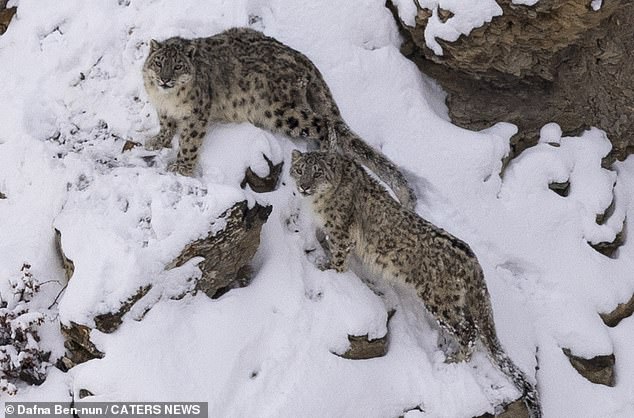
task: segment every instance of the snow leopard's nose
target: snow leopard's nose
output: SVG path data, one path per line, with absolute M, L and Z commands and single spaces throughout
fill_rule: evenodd
M 165 89 L 172 88 L 174 85 L 174 81 L 171 79 L 164 79 L 160 78 L 157 82 L 160 87 Z
M 298 185 L 298 191 L 303 195 L 309 195 L 313 192 L 312 191 L 310 187 L 305 187 L 301 185 Z

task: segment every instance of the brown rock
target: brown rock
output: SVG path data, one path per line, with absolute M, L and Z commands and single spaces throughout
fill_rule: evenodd
M 620 247 L 625 243 L 626 237 L 625 230 L 626 232 L 626 222 L 624 221 L 622 229 L 616 236 L 612 242 L 602 242 L 595 244 L 589 243 L 590 246 L 598 252 L 610 258 L 616 258 L 616 250 Z
M 483 414 L 473 418 L 492 418 L 496 417 L 501 418 L 529 418 L 528 410 L 525 404 L 522 399 L 518 399 L 505 406 L 504 410 L 499 414 L 496 415 L 488 413 Z M 404 411 L 404 413 L 411 411 L 418 411 L 425 412 L 420 406 L 416 406 L 418 407 L 411 408 Z M 403 414 L 398 418 L 403 418 L 404 416 Z
M 104 333 L 112 333 L 121 325 L 123 316 L 128 312 L 137 301 L 147 294 L 147 292 L 152 288 L 151 284 L 146 286 L 139 288 L 137 292 L 125 301 L 121 303 L 119 310 L 115 312 L 98 315 L 94 317 L 95 328 Z
M 421 8 L 423 9 L 418 10 L 417 14 L 415 18 L 415 21 L 417 25 L 426 25 L 428 20 L 433 14 L 434 13 L 430 10 L 425 8 Z
M 87 397 L 94 396 L 94 395 L 91 391 L 82 388 L 82 389 L 79 390 L 79 398 L 82 399 Z
M 275 190 L 283 167 L 283 161 L 276 165 L 274 165 L 266 155 L 262 154 L 269 168 L 269 174 L 264 177 L 260 177 L 252 171 L 249 166 L 245 172 L 245 176 L 241 183 L 241 187 L 244 188 L 248 184 L 252 190 L 258 193 L 266 193 Z
M 232 287 L 247 285 L 250 272 L 249 264 L 259 245 L 261 227 L 266 221 L 271 211 L 271 206 L 264 207 L 257 204 L 252 208 L 248 208 L 247 202 L 243 201 L 236 204 L 221 215 L 227 221 L 224 229 L 214 234 L 210 234 L 205 238 L 190 243 L 166 269 L 180 266 L 195 256 L 205 258 L 198 266 L 202 272 L 202 277 L 197 283 L 196 289 L 203 291 L 211 297 L 216 297 Z M 67 370 L 76 365 L 95 358 L 101 358 L 105 355 L 98 350 L 90 340 L 91 327 L 71 321 L 69 325 L 62 324 L 61 328 L 68 354 L 58 362 L 58 367 Z M 104 333 L 112 333 L 120 326 L 126 313 L 151 290 L 152 284 L 138 288 L 137 292 L 121 303 L 119 308 L 114 312 L 94 316 L 95 328 Z M 65 258 L 61 245 L 60 232 L 56 231 L 58 249 L 63 260 L 68 260 L 68 264 L 72 266 L 72 261 Z M 185 295 L 174 295 L 173 299 L 178 299 Z
M 0 2 L 0 35 L 2 35 L 8 28 L 10 22 L 17 11 L 16 7 L 5 8 L 6 6 L 6 2 Z
M 529 418 L 528 410 L 525 404 L 521 398 L 517 400 L 512 402 L 505 407 L 504 411 L 497 415 L 486 413 L 475 418 L 491 418 L 495 417 L 502 418 Z
M 202 277 L 197 284 L 197 289 L 203 291 L 210 297 L 217 297 L 233 286 L 243 286 L 250 280 L 250 271 L 249 264 L 259 245 L 261 228 L 271 213 L 272 207 L 256 204 L 253 208 L 249 209 L 245 200 L 228 209 L 221 217 L 225 218 L 227 223 L 225 228 L 216 234 L 193 242 L 187 245 L 180 255 L 168 265 L 167 269 L 181 266 L 193 257 L 201 257 L 205 259 L 197 265 L 202 272 Z
M 67 360 L 64 364 L 71 367 L 73 366 L 95 358 L 103 358 L 104 354 L 96 348 L 94 344 L 90 340 L 90 334 L 91 330 L 88 326 L 75 323 L 71 321 L 69 325 L 60 324 L 61 332 L 65 339 L 65 347 L 68 351 Z
M 488 413 L 480 415 L 474 418 L 491 418 L 495 417 L 502 418 L 529 418 L 528 412 L 528 408 L 526 408 L 526 405 L 522 399 L 517 399 L 504 407 L 504 410 L 500 413 L 496 415 L 490 414 Z
M 442 9 L 443 8 L 438 8 L 438 15 L 439 19 L 442 23 L 446 23 L 450 18 L 454 16 L 454 13 L 448 10 Z
M 601 313 L 599 314 L 601 318 L 606 325 L 610 327 L 614 327 L 618 325 L 620 321 L 631 316 L 634 312 L 634 296 L 633 294 L 629 301 L 617 305 L 617 307 L 612 311 L 608 313 Z
M 57 229 L 55 229 L 55 242 L 57 251 L 61 259 L 67 281 L 69 281 L 74 273 L 75 267 L 74 262 L 67 257 L 66 256 L 63 250 L 61 242 L 61 232 Z
M 505 410 L 500 414 L 496 417 L 503 418 L 529 418 L 529 413 L 525 403 L 524 403 L 522 399 L 519 399 L 506 406 Z
M 597 214 L 596 219 L 596 223 L 600 225 L 602 225 L 606 222 L 609 217 L 613 215 L 616 206 L 615 205 L 615 200 L 613 199 L 611 203 L 602 214 Z
M 615 356 L 612 354 L 605 356 L 597 356 L 591 359 L 587 359 L 580 357 L 574 356 L 569 349 L 564 348 L 563 350 L 564 354 L 568 357 L 571 364 L 582 376 L 591 382 L 597 384 L 601 384 L 612 387 L 615 385 L 615 376 L 614 372 Z
M 390 310 L 387 317 L 387 327 L 388 331 L 383 337 L 375 339 L 369 339 L 369 335 L 356 336 L 348 335 L 348 339 L 350 344 L 348 350 L 340 356 L 347 359 L 360 360 L 381 357 L 388 353 L 388 347 L 389 322 L 396 311 Z
M 347 336 L 350 343 L 350 347 L 345 353 L 341 355 L 342 358 L 357 360 L 381 357 L 387 354 L 387 333 L 385 336 L 377 339 L 369 340 L 368 335 L 358 336 Z
M 136 147 L 140 147 L 142 145 L 138 142 L 132 141 L 127 139 L 122 148 L 122 153 L 129 151 Z
M 421 406 L 417 406 L 410 408 L 406 409 L 403 411 L 403 415 L 400 415 L 399 418 L 404 418 L 404 415 L 411 411 L 415 411 L 424 412 L 424 408 L 423 410 Z
M 548 188 L 563 197 L 567 197 L 569 193 L 570 189 L 570 185 L 569 181 L 565 181 L 567 182 L 553 182 L 549 184 Z
M 66 372 L 76 365 L 70 358 L 66 356 L 62 356 L 56 361 L 55 366 L 59 369 L 64 372 Z
M 541 0 L 533 6 L 512 5 L 511 0 L 498 0 L 504 14 L 454 42 L 439 41 L 443 48 L 443 56 L 437 56 L 425 44 L 426 13 L 420 9 L 414 28 L 404 25 L 396 15 L 407 43 L 403 48 L 425 73 L 436 79 L 448 93 L 447 103 L 453 123 L 477 131 L 501 120 L 517 124 L 520 132 L 511 140 L 514 156 L 537 141 L 540 128 L 549 121 L 559 123 L 565 135 L 574 135 L 593 125 L 606 131 L 614 147 L 605 163 L 609 165 L 615 159 L 623 159 L 634 150 L 634 114 L 629 111 L 634 95 L 634 61 L 631 54 L 634 44 L 634 9 L 634 3 L 628 0 L 605 1 L 599 11 L 592 11 L 589 0 Z M 397 9 L 388 1 L 388 6 L 394 13 Z

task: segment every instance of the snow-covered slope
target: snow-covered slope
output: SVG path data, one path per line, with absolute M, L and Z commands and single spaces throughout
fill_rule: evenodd
M 288 163 L 291 149 L 306 145 L 247 125 L 219 125 L 208 133 L 195 179 L 165 172 L 173 151 L 162 150 L 150 167 L 143 149 L 120 153 L 126 138 L 142 142 L 157 132 L 158 121 L 143 89 L 140 70 L 151 38 L 209 36 L 229 27 L 250 25 L 305 53 L 321 69 L 346 119 L 355 131 L 405 169 L 418 189 L 420 214 L 468 242 L 481 260 L 492 297 L 498 332 L 511 357 L 533 377 L 538 350 L 539 370 L 536 376 L 547 417 L 625 417 L 634 416 L 634 317 L 608 329 L 598 317 L 634 294 L 634 245 L 627 241 L 613 260 L 598 253 L 586 242 L 611 241 L 634 212 L 634 158 L 616 164 L 614 172 L 601 169 L 600 162 L 611 146 L 601 131 L 590 130 L 578 138 L 563 138 L 549 125 L 542 142 L 509 163 L 502 175 L 502 161 L 515 128 L 502 122 L 483 132 L 469 132 L 448 122 L 441 90 L 399 53 L 400 39 L 391 15 L 381 0 L 288 2 L 277 0 L 21 1 L 16 18 L 0 41 L 0 191 L 8 197 L 0 201 L 0 292 L 27 260 L 40 282 L 50 281 L 34 303 L 44 310 L 62 288 L 64 274 L 54 247 L 54 226 L 64 230 L 63 242 L 76 264 L 76 275 L 49 314 L 53 318 L 42 331 L 42 345 L 58 357 L 63 351 L 58 323 L 81 319 L 88 308 L 97 313 L 142 284 L 177 281 L 192 271 L 167 276 L 161 271 L 186 242 L 206 234 L 209 222 L 231 203 L 245 199 L 273 205 L 256 259 L 257 273 L 252 284 L 213 301 L 202 295 L 158 302 L 139 323 L 128 317 L 115 333 L 90 336 L 106 357 L 81 364 L 65 374 L 53 368 L 42 387 L 19 387 L 18 400 L 67 399 L 69 391 L 90 390 L 97 400 L 207 400 L 212 417 L 394 417 L 418 405 L 426 412 L 409 412 L 407 417 L 473 417 L 519 395 L 514 388 L 480 353 L 468 364 L 444 364 L 436 327 L 419 300 L 405 290 L 374 283 L 386 296 L 380 298 L 354 273 L 319 272 L 304 255 L 304 248 L 313 244 L 308 218 L 289 228 L 287 222 L 301 206 L 285 171 L 283 184 L 274 193 L 256 194 L 238 187 L 245 167 L 262 168 L 261 152 Z M 571 367 L 561 348 L 585 357 L 614 353 L 616 358 L 616 387 L 590 384 Z M 380 337 L 386 333 L 386 311 L 397 309 L 389 325 L 390 346 L 387 356 L 359 362 L 332 355 L 346 350 L 348 334 Z M 569 180 L 571 185 L 567 198 L 550 191 L 547 184 Z M 610 204 L 614 193 L 616 210 L 604 226 L 594 221 Z

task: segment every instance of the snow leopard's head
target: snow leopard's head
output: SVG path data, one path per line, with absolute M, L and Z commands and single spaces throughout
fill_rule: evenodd
M 339 178 L 338 169 L 338 159 L 336 153 L 322 152 L 316 152 L 302 153 L 295 149 L 292 153 L 292 163 L 290 171 L 291 177 L 295 180 L 298 190 L 302 195 L 306 196 L 325 191 L 336 186 Z
M 159 91 L 164 90 L 169 90 L 175 87 L 182 86 L 188 83 L 192 80 L 195 69 L 192 59 L 196 51 L 195 46 L 187 40 L 178 37 L 171 38 L 163 42 L 159 42 L 155 40 L 150 40 L 150 52 L 144 64 L 144 72 L 147 78 Z

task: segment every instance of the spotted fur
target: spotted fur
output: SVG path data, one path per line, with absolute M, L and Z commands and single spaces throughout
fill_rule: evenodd
M 274 132 L 280 132 L 294 138 L 304 138 L 317 141 L 321 149 L 337 150 L 357 159 L 373 171 L 391 187 L 403 204 L 413 208 L 416 198 L 404 177 L 390 160 L 367 144 L 347 126 L 320 72 L 308 58 L 299 52 L 257 31 L 245 28 L 235 28 L 207 38 L 187 39 L 176 37 L 161 42 L 151 41 L 150 51 L 143 68 L 144 83 L 151 102 L 159 113 L 160 133 L 145 144 L 147 149 L 156 149 L 169 146 L 175 134 L 180 133 L 180 145 L 176 163 L 172 168 L 182 174 L 190 175 L 194 167 L 201 144 L 209 123 L 218 122 L 248 122 Z M 337 140 L 328 136 L 331 129 L 337 132 Z
M 469 360 L 476 342 L 482 342 L 494 362 L 514 383 L 522 393 L 532 418 L 542 417 L 537 389 L 504 352 L 496 334 L 489 294 L 481 267 L 474 253 L 466 243 L 400 205 L 390 197 L 389 193 L 356 162 L 339 154 L 319 152 L 303 153 L 294 150 L 290 175 L 295 179 L 298 191 L 309 199 L 318 224 L 326 235 L 330 258 L 326 267 L 342 272 L 347 270 L 349 257 L 352 253 L 370 270 L 389 280 L 411 285 L 443 330 L 456 339 L 460 349 L 448 361 Z

